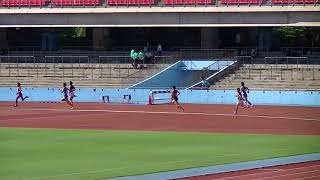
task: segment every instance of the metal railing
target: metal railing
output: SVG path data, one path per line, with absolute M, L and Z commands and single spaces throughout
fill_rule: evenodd
M 0 76 L 18 76 L 53 77 L 93 78 L 106 78 L 110 77 L 119 78 L 135 78 L 139 80 L 145 76 L 145 68 L 150 72 L 147 73 L 156 73 L 176 61 L 170 56 L 154 56 L 149 58 L 145 58 L 143 62 L 141 62 L 142 66 L 138 69 L 134 69 L 132 65 L 131 58 L 128 56 L 100 56 L 96 57 L 84 56 L 46 56 L 42 57 L 28 56 L 0 56 Z
M 88 78 L 113 78 L 132 79 L 136 81 L 141 80 L 141 78 L 149 76 L 158 72 L 181 59 L 183 57 L 161 56 L 152 56 L 148 61 L 146 58 L 142 64 L 146 64 L 144 67 L 149 70 L 147 75 L 145 69 L 134 69 L 132 65 L 131 58 L 128 56 L 101 56 L 97 57 L 81 56 L 45 56 L 44 59 L 38 59 L 34 56 L 0 56 L 0 77 L 9 76 L 26 77 L 30 76 L 39 77 L 57 77 Z M 288 70 L 291 79 L 298 78 L 303 79 L 320 80 L 318 71 L 320 71 L 320 58 L 298 57 L 274 57 L 256 58 L 254 59 L 250 56 L 234 56 L 235 61 L 236 60 L 241 64 L 246 64 L 246 74 L 239 74 L 238 78 L 244 77 L 249 78 L 257 77 L 257 69 L 259 72 L 259 79 L 268 78 L 272 79 L 276 78 L 284 79 L 288 77 Z M 223 54 L 220 50 L 212 54 L 206 55 L 201 58 L 191 58 L 196 61 L 210 57 Z M 219 59 L 212 58 L 210 59 L 218 61 L 210 66 L 218 66 L 218 70 L 221 69 L 219 65 Z M 190 60 L 190 58 L 196 54 L 192 51 L 193 54 L 184 60 Z M 227 60 L 234 59 L 232 58 L 228 58 Z M 209 67 L 208 72 L 211 70 Z M 201 72 L 205 74 L 209 73 Z
M 240 71 L 240 73 L 236 74 L 236 78 L 253 79 L 251 78 L 262 80 L 295 80 L 293 79 L 300 80 L 306 80 L 304 79 L 313 80 L 320 80 L 320 73 L 318 73 L 320 70 L 320 63 L 319 59 L 311 59 L 307 57 L 266 57 L 262 60 L 258 61 L 253 61 L 248 57 L 239 61 L 243 66 L 244 72 Z
M 237 56 L 245 56 L 260 57 L 264 57 L 269 56 L 269 48 L 253 46 L 245 46 L 243 47 L 237 46 L 233 47 L 226 47 L 229 49 L 236 49 L 237 51 Z
M 212 83 L 218 80 L 225 75 L 233 72 L 236 70 L 238 62 L 235 60 L 230 60 L 228 61 L 217 61 L 212 64 L 205 69 L 208 73 L 208 74 L 204 76 L 206 80 L 207 80 L 211 83 Z M 203 87 L 202 86 L 202 85 L 199 78 L 196 83 L 197 84 L 195 84 L 188 88 L 191 89 L 202 90 L 206 90 L 209 88 Z M 198 75 L 198 79 L 199 77 Z
M 179 53 L 178 55 L 180 59 L 191 60 L 197 60 L 197 59 L 201 60 L 205 60 L 212 59 L 210 60 L 217 59 L 229 59 L 234 57 L 235 55 L 236 57 L 236 49 L 182 49 L 177 53 Z
M 146 68 L 153 71 L 152 75 L 153 74 L 158 72 L 164 68 L 169 64 L 173 64 L 175 60 L 170 56 L 159 56 L 145 57 L 142 61 L 140 60 L 136 60 L 142 65 L 139 69 L 133 70 L 134 68 L 133 61 L 130 56 L 99 56 L 98 64 L 99 64 L 100 73 L 100 77 L 102 77 L 118 75 L 118 77 L 129 78 L 141 78 L 143 74 L 144 69 Z
M 11 76 L 15 75 L 16 76 L 29 76 L 34 72 L 29 70 L 36 68 L 34 67 L 36 60 L 34 56 L 0 56 L 0 76 Z M 27 69 L 27 74 L 23 73 L 23 74 L 20 73 L 20 69 Z M 32 63 L 33 65 L 33 66 L 31 65 Z
M 88 56 L 45 56 L 44 68 L 45 70 L 45 77 L 51 77 L 49 76 L 57 77 L 55 76 L 70 77 L 75 77 L 75 73 L 74 75 L 76 69 L 78 70 L 77 77 L 81 77 L 85 78 L 88 76 L 85 72 L 85 70 L 90 68 L 90 60 Z M 49 70 L 48 66 L 52 66 L 54 70 Z M 79 74 L 79 70 L 82 70 L 82 74 Z M 61 75 L 61 71 L 62 69 L 62 73 Z
M 233 47 L 222 49 L 212 49 L 190 48 L 186 48 L 178 50 L 170 51 L 162 51 L 162 55 L 167 56 L 171 56 L 177 59 L 194 59 L 192 60 L 201 59 L 211 59 L 215 58 L 221 59 L 226 58 L 224 59 L 230 58 L 234 56 L 251 56 L 255 58 L 273 56 L 292 56 L 296 57 L 300 56 L 315 57 L 320 57 L 320 47 L 283 47 L 277 51 L 271 51 L 267 48 L 261 48 L 253 46 L 251 47 Z M 100 51 L 92 50 L 81 50 L 76 47 L 72 50 L 67 50 L 59 49 L 48 51 L 43 51 L 40 49 L 35 49 L 30 46 L 19 46 L 17 47 L 11 47 L 7 49 L 4 49 L 8 56 L 40 56 L 48 55 L 55 56 L 78 56 L 80 55 L 93 57 L 104 56 L 127 56 L 131 50 L 124 49 L 115 51 L 99 50 Z M 153 56 L 158 54 L 157 50 L 149 51 Z
M 110 2 L 107 0 L 80 0 L 69 2 L 53 0 L 45 1 L 47 0 L 32 0 L 24 1 L 2 0 L 0 6 L 9 8 L 13 7 L 26 8 L 42 8 L 47 7 L 52 8 L 75 7 L 83 8 L 90 7 L 94 8 L 97 7 L 128 7 L 133 6 L 137 7 L 144 6 L 150 7 L 161 6 L 173 7 L 178 6 L 201 6 L 205 7 L 210 6 L 217 6 L 222 5 L 227 6 L 231 5 L 244 6 L 258 5 L 259 6 L 275 6 L 273 5 L 282 6 L 315 6 L 320 3 L 316 0 L 310 1 L 308 0 L 302 1 L 272 0 L 271 2 L 265 1 L 261 1 L 253 2 L 248 0 L 247 3 L 240 1 L 229 1 L 223 0 L 225 1 L 214 0 L 210 2 L 209 1 L 201 2 L 200 3 L 196 1 L 192 3 L 184 1 L 181 3 L 174 2 L 170 3 L 167 3 L 162 0 L 160 4 L 158 4 L 158 1 L 154 1 L 150 0 L 148 3 L 141 1 L 141 3 L 138 1 L 134 3 L 127 1 L 126 2 L 122 1 L 114 1 Z
M 281 52 L 284 54 L 282 55 L 289 56 L 320 56 L 320 47 L 281 47 Z

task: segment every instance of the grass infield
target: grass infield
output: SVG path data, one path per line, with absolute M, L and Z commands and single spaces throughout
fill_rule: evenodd
M 318 152 L 320 152 L 320 136 L 263 135 L 249 134 L 182 133 L 168 132 L 148 132 L 114 131 L 80 130 L 44 129 L 32 129 L 0 128 L 0 179 L 7 180 L 35 180 L 39 179 L 58 180 L 93 180 L 123 176 L 181 169 L 238 162 Z

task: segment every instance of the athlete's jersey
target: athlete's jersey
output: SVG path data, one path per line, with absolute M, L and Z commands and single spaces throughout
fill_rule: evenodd
M 240 101 L 242 100 L 242 96 L 240 92 L 239 94 L 237 91 L 236 96 L 239 102 Z
M 177 97 L 179 92 L 178 90 L 173 90 L 171 95 L 173 99 Z
M 76 89 L 75 88 L 73 85 L 71 85 L 69 90 L 70 94 L 70 95 L 74 95 Z
M 65 86 L 62 90 L 62 92 L 64 96 L 64 97 L 68 97 L 68 88 L 66 87 Z
M 240 89 L 241 92 L 244 97 L 247 97 L 247 92 L 250 90 L 246 87 L 244 86 L 243 85 Z
M 22 95 L 22 88 L 21 87 L 17 87 L 17 93 L 18 95 Z

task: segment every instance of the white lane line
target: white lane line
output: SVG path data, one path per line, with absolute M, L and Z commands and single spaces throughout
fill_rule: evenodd
M 310 176 L 299 178 L 291 179 L 294 180 L 300 180 L 313 179 L 320 179 L 320 175 L 313 175 L 315 176 Z
M 265 172 L 257 173 L 253 173 L 242 175 L 235 176 L 222 178 L 218 178 L 218 180 L 228 180 L 240 178 L 254 176 L 254 175 L 258 175 L 271 174 L 277 172 L 284 172 L 294 170 L 302 170 L 307 168 L 320 167 L 320 165 L 310 165 L 312 166 L 301 167 L 286 169 L 277 169 L 278 171 Z M 260 169 L 261 170 L 263 170 L 263 168 Z M 268 169 L 268 167 L 265 168 Z M 259 169 L 255 169 L 258 170 L 260 170 Z M 255 170 L 254 168 L 253 170 Z M 272 177 L 274 177 L 273 175 Z
M 319 170 L 308 171 L 295 173 L 290 173 L 281 175 L 277 175 L 273 176 L 272 175 L 268 177 L 260 178 L 254 180 L 259 180 L 272 179 L 282 177 L 290 176 L 295 175 L 299 175 L 309 173 L 320 172 L 320 168 Z
M 268 169 L 264 168 L 259 168 L 261 169 L 255 169 L 258 171 L 266 171 L 267 170 L 276 172 L 279 171 L 285 171 L 283 169 L 277 168 L 266 168 Z
M 55 117 L 59 118 L 64 117 L 64 120 L 69 120 L 71 119 L 66 117 L 72 116 L 71 117 L 71 118 L 76 116 L 77 117 L 88 116 L 92 116 L 92 114 L 74 115 L 76 114 L 72 115 L 68 115 L 65 114 L 61 115 L 50 116 L 34 117 L 28 117 L 12 118 L 8 118 L 4 120 L 0 120 L 0 124 L 2 122 L 10 122 L 23 121 L 27 121 L 36 119 L 40 119 L 43 120 L 41 119 L 52 118 L 57 118 Z M 52 119 L 56 121 L 58 119 Z
M 156 111 L 146 111 L 120 110 L 113 110 L 103 109 L 99 110 L 91 109 L 76 109 L 72 110 L 68 109 L 52 109 L 37 108 L 33 109 L 18 109 L 21 110 L 42 111 L 51 111 L 70 112 L 70 111 L 77 112 L 99 112 L 118 113 L 127 113 L 146 114 L 160 114 L 179 115 L 190 115 L 209 116 L 215 116 L 234 117 L 240 117 L 257 118 L 276 119 L 296 120 L 305 121 L 311 121 L 320 122 L 320 119 L 308 118 L 293 117 L 279 116 L 259 115 L 249 115 L 229 114 L 210 113 L 192 112 L 176 112 Z
M 272 171 L 267 171 L 269 172 L 252 173 L 243 175 L 231 175 L 231 177 L 218 178 L 214 178 L 210 180 L 233 180 L 235 179 L 248 177 L 258 175 L 263 175 L 273 173 Z M 234 171 L 237 172 L 239 171 Z M 246 171 L 245 169 L 244 171 Z M 227 171 L 226 173 L 228 173 Z M 213 175 L 215 175 L 214 173 Z

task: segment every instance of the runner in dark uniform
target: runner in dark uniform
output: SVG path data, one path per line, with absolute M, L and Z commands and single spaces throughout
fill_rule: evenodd
M 241 86 L 240 90 L 242 94 L 243 101 L 245 102 L 245 107 L 251 106 L 249 107 L 252 107 L 253 106 L 251 102 L 248 100 L 248 96 L 247 93 L 249 93 L 249 88 L 244 85 L 244 82 L 241 82 Z
M 66 83 L 63 83 L 63 87 L 64 88 L 60 89 L 61 93 L 63 93 L 63 99 L 62 97 L 61 101 L 66 101 L 71 107 L 71 109 L 73 109 L 73 105 L 74 104 L 70 103 L 68 96 L 69 89 L 67 87 Z
M 172 103 L 177 105 L 177 107 L 184 111 L 184 108 L 180 105 L 178 101 L 178 97 L 180 94 L 180 93 L 177 89 L 176 91 L 176 87 L 174 86 L 172 87 L 171 96 L 171 101 Z

